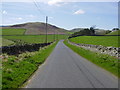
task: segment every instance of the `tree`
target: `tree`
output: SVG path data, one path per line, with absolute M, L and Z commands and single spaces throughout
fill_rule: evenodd
M 93 25 L 95 26 L 90 27 L 90 29 L 88 28 L 84 28 L 86 29 L 81 30 L 78 32 L 76 32 L 69 37 L 70 38 L 80 36 L 88 36 L 95 35 L 95 27 L 97 26 Z
M 105 34 L 107 34 L 111 32 L 110 30 L 106 30 Z
M 91 35 L 91 33 L 89 29 L 85 29 L 80 31 L 82 35 Z
M 115 31 L 120 30 L 119 28 L 113 28 L 112 31 Z
M 91 35 L 95 35 L 95 29 L 96 25 L 94 25 L 90 27 Z

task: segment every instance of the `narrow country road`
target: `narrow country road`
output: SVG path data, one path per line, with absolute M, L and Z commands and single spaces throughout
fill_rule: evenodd
M 26 87 L 27 88 L 118 88 L 118 79 L 108 72 L 104 70 L 97 66 L 85 59 L 73 52 L 73 51 L 63 44 L 63 41 L 60 41 L 57 45 L 53 52 L 51 54 L 47 59 L 44 64 L 40 66 L 40 67 L 35 74 L 29 81 Z

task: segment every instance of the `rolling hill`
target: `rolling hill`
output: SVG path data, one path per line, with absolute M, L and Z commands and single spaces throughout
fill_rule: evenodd
M 45 24 L 46 23 L 38 22 L 30 22 L 32 23 L 28 23 L 13 25 L 6 28 L 21 28 L 26 29 L 25 35 L 34 35 L 45 34 L 46 33 Z M 48 24 L 48 34 L 54 34 L 54 33 L 58 34 L 56 33 L 61 34 L 66 34 L 68 31 L 64 29 L 60 28 L 50 24 Z

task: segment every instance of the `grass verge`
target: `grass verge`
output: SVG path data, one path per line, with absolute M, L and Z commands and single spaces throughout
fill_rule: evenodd
M 105 69 L 113 74 L 118 77 L 120 77 L 120 72 L 119 74 L 120 68 L 120 66 L 117 58 L 107 55 L 94 52 L 81 48 L 74 45 L 69 44 L 67 41 L 64 41 L 64 44 L 68 46 L 70 48 L 75 52 L 81 56 L 92 62 L 97 65 Z
M 17 88 L 21 87 L 26 80 L 36 71 L 40 64 L 41 65 L 43 63 L 53 50 L 57 43 L 58 42 L 54 43 L 53 44 L 46 47 L 36 52 L 30 53 L 25 53 L 21 55 L 17 56 L 13 56 L 3 55 L 5 56 L 1 58 L 3 58 L 2 61 L 2 72 L 3 70 L 2 75 L 3 73 L 2 82 L 2 88 L 5 89 L 10 89 Z

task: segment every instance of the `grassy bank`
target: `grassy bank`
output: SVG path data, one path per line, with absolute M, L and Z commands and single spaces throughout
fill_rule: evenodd
M 37 71 L 38 66 L 43 63 L 50 54 L 56 45 L 58 43 L 55 43 L 49 46 L 45 47 L 42 49 L 36 52 L 33 52 L 29 53 L 31 52 L 21 54 L 18 56 L 12 56 L 4 55 L 0 56 L 2 57 L 2 65 L 3 65 L 2 67 L 3 71 L 2 84 L 3 86 L 1 87 L 6 88 L 17 88 L 21 86 L 34 72 L 36 69 Z
M 76 43 L 90 44 L 95 45 L 109 46 L 111 46 L 118 47 L 119 45 L 118 46 L 119 42 L 118 44 L 118 38 L 120 38 L 120 36 L 78 36 L 80 37 L 71 38 L 70 41 Z
M 115 75 L 120 77 L 120 75 L 118 75 L 118 68 L 120 71 L 120 65 L 118 65 L 118 59 L 114 57 L 108 55 L 97 53 L 87 50 L 84 49 L 76 46 L 74 45 L 69 44 L 67 41 L 64 41 L 65 45 L 66 45 L 70 48 L 75 52 L 79 54 L 81 56 L 92 62 L 97 65 L 105 69 Z

